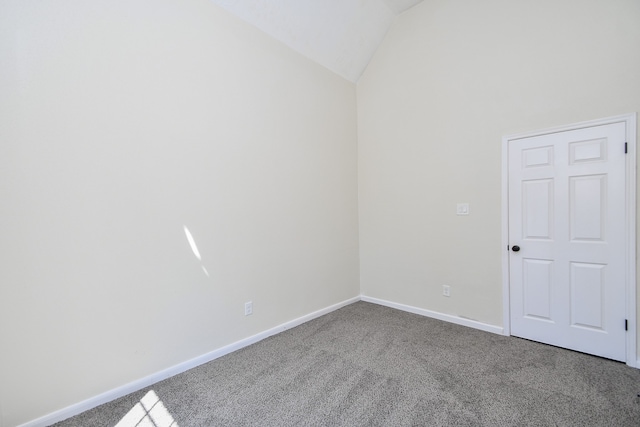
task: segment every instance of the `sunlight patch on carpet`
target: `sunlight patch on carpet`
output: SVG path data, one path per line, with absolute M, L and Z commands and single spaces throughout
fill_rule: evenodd
M 151 390 L 116 424 L 116 427 L 148 427 L 178 427 L 178 425 L 155 392 Z

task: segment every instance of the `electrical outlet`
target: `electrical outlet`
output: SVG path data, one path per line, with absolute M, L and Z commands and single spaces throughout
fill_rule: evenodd
M 450 286 L 448 285 L 443 285 L 443 296 L 448 297 L 450 297 Z
M 246 301 L 244 308 L 244 312 L 245 316 L 253 315 L 252 314 L 253 310 L 252 305 L 252 301 L 248 301 L 247 303 Z

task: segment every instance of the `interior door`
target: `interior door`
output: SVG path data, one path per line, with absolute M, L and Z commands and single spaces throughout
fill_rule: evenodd
M 621 361 L 625 360 L 626 343 L 625 326 L 625 123 L 616 123 L 513 140 L 509 145 L 509 234 L 510 250 L 509 261 L 511 334 L 521 337 Z

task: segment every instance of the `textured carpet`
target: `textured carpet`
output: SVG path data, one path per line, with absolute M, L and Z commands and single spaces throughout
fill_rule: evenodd
M 640 371 L 616 362 L 512 337 L 504 337 L 363 302 L 358 302 L 305 324 L 69 419 L 55 426 L 113 426 L 122 421 L 122 426 L 155 426 L 497 426 L 640 426 Z

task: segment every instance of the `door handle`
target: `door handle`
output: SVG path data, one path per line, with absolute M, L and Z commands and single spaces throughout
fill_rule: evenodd
M 512 249 L 514 252 L 518 252 L 520 251 L 520 247 L 518 245 L 514 245 L 513 247 L 512 245 Z

